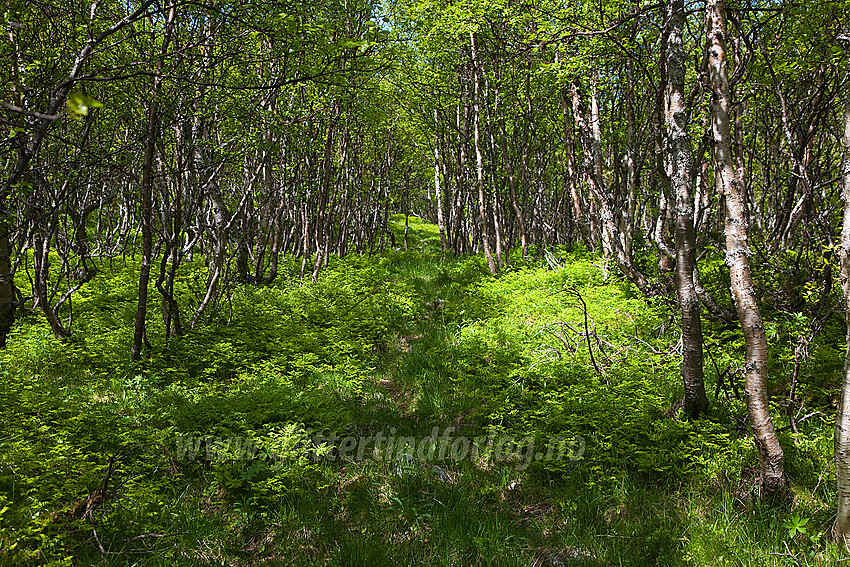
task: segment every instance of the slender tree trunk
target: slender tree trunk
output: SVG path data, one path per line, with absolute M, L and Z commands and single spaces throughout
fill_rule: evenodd
M 684 411 L 694 419 L 708 408 L 708 400 L 705 392 L 703 366 L 703 341 L 701 325 L 700 303 L 695 288 L 693 278 L 695 261 L 694 206 L 692 189 L 693 177 L 691 173 L 691 141 L 687 130 L 688 120 L 684 97 L 685 63 L 685 53 L 683 48 L 684 0 L 669 0 L 667 4 L 667 15 L 669 30 L 666 53 L 667 78 L 665 108 L 669 157 L 672 171 L 671 184 L 675 192 L 675 224 L 676 284 L 682 319 L 683 359 L 681 371 L 684 385 Z
M 595 75 L 591 80 L 591 91 L 589 125 L 589 135 L 586 139 L 589 143 L 590 153 L 589 176 L 593 181 L 591 185 L 592 191 L 597 201 L 601 218 L 601 239 L 604 262 L 606 266 L 615 255 L 615 249 L 617 238 L 616 229 L 617 225 L 615 214 L 611 206 L 608 193 L 605 188 L 603 173 L 601 122 L 597 92 L 597 81 Z
M 468 153 L 467 146 L 468 138 L 468 92 L 465 88 L 463 101 L 458 103 L 456 111 L 456 125 L 458 134 L 457 165 L 455 173 L 455 187 L 452 218 L 454 228 L 453 232 L 454 252 L 457 256 L 464 253 L 469 249 L 469 240 L 466 228 L 465 202 L 467 197 L 467 171 Z
M 583 197 L 578 191 L 578 186 L 575 168 L 575 146 L 574 141 L 575 133 L 574 120 L 570 110 L 570 103 L 565 88 L 560 94 L 560 100 L 564 117 L 565 139 L 565 177 L 569 188 L 572 207 L 573 222 L 577 224 L 582 239 L 590 249 L 594 245 L 589 235 L 589 231 L 584 212 L 585 207 Z
M 163 210 L 164 223 L 167 227 L 164 246 L 160 263 L 160 270 L 155 285 L 161 296 L 161 310 L 165 327 L 166 337 L 182 335 L 182 322 L 180 316 L 179 305 L 174 295 L 174 285 L 176 277 L 182 258 L 180 241 L 183 235 L 182 222 L 183 213 L 182 208 L 182 184 L 179 180 L 175 184 L 174 191 L 173 210 Z M 168 192 L 163 190 L 163 200 L 164 202 Z M 166 208 L 165 202 L 162 208 Z
M 651 292 L 648 280 L 634 265 L 630 257 L 626 257 L 617 234 L 617 223 L 606 192 L 602 176 L 601 153 L 601 128 L 599 124 L 599 114 L 595 94 L 592 98 L 591 119 L 589 124 L 583 112 L 577 83 L 571 85 L 571 95 L 573 103 L 573 117 L 579 129 L 585 164 L 585 175 L 592 195 L 599 208 L 599 221 L 604 254 L 607 260 L 612 257 L 626 276 L 647 296 Z
M 46 231 L 39 230 L 39 234 L 34 239 L 34 251 L 33 255 L 34 271 L 33 288 L 34 302 L 42 311 L 55 337 L 59 339 L 67 339 L 71 333 L 65 329 L 56 311 L 51 305 L 51 296 L 49 292 L 50 256 L 50 242 L 58 238 L 58 229 L 51 228 Z M 57 226 L 49 221 L 50 225 Z
M 145 145 L 142 175 L 140 211 L 142 239 L 142 262 L 140 268 L 137 309 L 134 330 L 134 338 L 131 351 L 131 360 L 140 360 L 143 342 L 145 337 L 146 329 L 147 300 L 152 258 L 152 181 L 153 155 L 157 125 L 157 96 L 159 89 L 160 78 L 156 76 L 154 80 L 155 84 L 149 110 L 148 124 Z
M 502 249 L 503 250 L 502 215 L 501 205 L 498 198 L 498 192 L 494 186 L 493 195 L 493 207 L 492 211 L 493 225 L 495 236 L 495 256 L 497 264 L 497 269 L 502 269 L 507 262 L 507 261 L 503 259 Z
M 836 418 L 834 446 L 838 497 L 835 531 L 835 538 L 838 544 L 846 548 L 850 547 L 850 91 L 847 92 L 846 99 L 842 145 L 843 152 L 841 168 L 842 192 L 842 199 L 844 203 L 842 233 L 839 252 L 840 258 L 840 275 L 843 292 L 845 316 L 848 325 L 846 337 L 847 345 L 839 407 Z
M 725 223 L 726 245 L 726 261 L 729 267 L 732 293 L 746 343 L 745 385 L 749 418 L 753 429 L 761 467 L 763 492 L 769 496 L 780 496 L 785 490 L 784 455 L 770 416 L 767 386 L 768 372 L 768 348 L 764 325 L 757 303 L 749 261 L 750 254 L 745 213 L 745 188 L 735 169 L 731 152 L 730 110 L 731 104 L 726 46 L 725 0 L 706 0 L 706 20 L 708 40 L 708 62 L 712 89 L 711 112 L 716 184 L 719 193 L 725 197 L 726 210 Z
M 8 334 L 13 325 L 16 306 L 13 283 L 13 274 L 11 264 L 11 249 L 9 237 L 10 228 L 3 202 L 0 200 L 0 348 L 5 348 Z
M 334 123 L 334 117 L 328 127 L 325 144 L 323 162 L 321 188 L 319 199 L 318 217 L 316 224 L 316 255 L 312 275 L 312 281 L 316 281 L 328 253 L 329 229 L 327 219 L 327 212 L 329 197 L 331 176 L 333 171 L 332 152 L 335 140 Z
M 499 116 L 499 135 L 503 159 L 507 173 L 511 204 L 519 227 L 522 255 L 523 260 L 528 254 L 527 230 L 524 215 L 517 196 L 515 175 L 512 161 L 508 152 L 506 131 L 505 126 L 505 121 L 503 116 Z
M 486 131 L 489 142 L 490 159 L 489 160 L 490 168 L 489 175 L 491 179 L 496 180 L 498 177 L 497 170 L 498 166 L 496 158 L 497 153 L 495 143 L 495 136 L 491 111 L 489 78 L 485 72 L 481 68 L 481 77 L 483 77 L 484 87 L 483 99 L 485 107 Z M 501 270 L 506 263 L 503 258 L 502 249 L 503 251 L 502 212 L 499 200 L 499 193 L 498 188 L 494 181 L 492 193 L 492 216 L 495 244 L 495 258 L 497 265 L 497 270 Z M 498 113 L 498 94 L 497 92 L 495 106 Z
M 266 284 L 270 284 L 277 278 L 279 257 L 282 252 L 285 252 L 287 243 L 284 239 L 284 234 L 283 217 L 286 205 L 283 191 L 277 190 L 274 193 L 277 201 L 274 210 L 270 237 L 272 240 L 268 273 L 263 276 L 261 281 Z M 273 183 L 271 169 L 269 166 L 266 174 L 267 178 L 266 185 L 270 187 Z M 257 274 L 258 281 L 260 281 L 260 273 Z M 292 228 L 295 226 L 293 222 Z
M 195 328 L 209 305 L 216 305 L 218 300 L 219 285 L 225 270 L 225 260 L 227 252 L 227 243 L 233 218 L 224 201 L 216 184 L 214 183 L 209 185 L 209 195 L 213 212 L 213 226 L 214 230 L 213 245 L 207 260 L 210 267 L 206 293 L 194 313 L 191 322 L 191 328 Z
M 441 148 L 442 152 L 441 157 L 441 170 L 443 185 L 443 219 L 445 232 L 446 246 L 446 251 L 454 248 L 451 228 L 453 221 L 453 215 L 454 211 L 452 206 L 454 193 L 452 181 L 454 178 L 452 168 L 454 164 L 448 159 L 450 151 L 445 138 L 441 138 L 442 143 Z
M 622 218 L 620 234 L 620 240 L 625 256 L 629 258 L 633 258 L 633 239 L 636 215 L 638 175 L 636 168 L 637 164 L 638 148 L 635 139 L 634 85 L 633 81 L 632 64 L 631 58 L 628 63 L 628 75 L 630 83 L 628 87 L 626 99 L 627 127 L 627 136 L 626 147 L 622 162 L 622 166 L 625 179 L 624 183 L 627 203 L 626 212 Z
M 476 155 L 476 176 L 481 227 L 481 241 L 490 272 L 494 275 L 498 273 L 497 265 L 490 248 L 488 220 L 486 213 L 486 206 L 483 174 L 484 170 L 483 157 L 481 151 L 479 121 L 480 123 L 479 108 L 480 89 L 479 84 L 479 69 L 476 44 L 475 43 L 474 32 L 470 31 L 470 41 L 473 66 L 474 87 L 473 104 L 473 116 L 474 144 Z
M 310 220 L 308 207 L 308 203 L 310 199 L 310 191 L 308 187 L 307 193 L 301 204 L 300 210 L 301 216 L 301 237 L 300 248 L 301 258 L 300 281 L 304 279 L 309 258 L 310 238 Z
M 152 220 L 153 164 L 154 151 L 158 127 L 158 101 L 162 78 L 161 73 L 164 58 L 167 53 L 172 31 L 176 8 L 172 5 L 168 12 L 163 40 L 157 65 L 157 72 L 153 80 L 153 89 L 148 114 L 148 121 L 145 142 L 141 189 L 141 202 L 140 206 L 142 241 L 142 263 L 140 268 L 138 302 L 134 330 L 134 338 L 131 350 L 131 360 L 140 360 L 143 340 L 145 340 L 148 290 L 153 252 L 152 235 L 153 231 Z
M 437 110 L 434 109 L 435 132 L 434 143 L 434 184 L 436 204 L 436 214 L 441 243 L 441 249 L 444 253 L 447 249 L 446 234 L 446 228 L 444 218 L 443 207 L 442 188 L 440 182 L 440 171 L 441 167 L 440 148 L 440 138 L 436 130 L 438 126 L 438 121 Z

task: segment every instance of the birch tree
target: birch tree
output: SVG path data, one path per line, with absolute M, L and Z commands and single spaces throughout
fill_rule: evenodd
M 780 496 L 785 490 L 784 457 L 770 414 L 767 385 L 768 373 L 768 345 L 765 329 L 757 301 L 749 259 L 751 252 L 748 242 L 746 210 L 746 190 L 733 161 L 731 144 L 730 117 L 732 102 L 729 81 L 729 64 L 725 15 L 725 0 L 706 0 L 706 25 L 708 44 L 708 62 L 711 86 L 711 123 L 714 148 L 714 172 L 717 192 L 725 198 L 725 228 L 726 262 L 730 271 L 731 291 L 746 343 L 745 369 L 745 392 L 749 417 L 760 461 L 762 489 L 767 496 Z
M 843 293 L 845 318 L 847 322 L 846 338 L 847 342 L 839 402 L 834 434 L 834 455 L 836 468 L 837 490 L 838 497 L 835 530 L 835 540 L 845 547 L 850 547 L 850 329 L 850 91 L 847 92 L 845 104 L 843 137 L 842 135 L 841 187 L 843 204 L 843 223 L 839 251 L 841 284 Z
M 695 262 L 694 203 L 692 188 L 693 178 L 691 171 L 691 144 L 688 132 L 688 115 L 685 104 L 684 92 L 685 72 L 685 54 L 683 46 L 684 0 L 670 0 L 666 7 L 667 24 L 665 118 L 666 119 L 669 167 L 671 171 L 671 182 L 675 195 L 675 225 L 676 285 L 682 321 L 683 359 L 681 371 L 684 384 L 684 410 L 690 416 L 696 418 L 708 408 L 708 400 L 705 393 L 703 370 L 703 341 L 699 299 L 696 293 L 693 278 Z

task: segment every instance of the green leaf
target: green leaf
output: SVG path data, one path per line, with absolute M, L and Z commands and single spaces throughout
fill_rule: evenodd
M 808 524 L 810 518 L 802 518 L 798 512 L 795 512 L 791 519 L 784 522 L 784 527 L 788 529 L 789 537 L 793 538 L 799 533 L 803 534 L 807 533 L 806 525 Z
M 80 116 L 87 116 L 90 108 L 99 108 L 104 107 L 102 103 L 82 93 L 71 93 L 67 100 L 67 108 L 69 113 L 79 117 Z

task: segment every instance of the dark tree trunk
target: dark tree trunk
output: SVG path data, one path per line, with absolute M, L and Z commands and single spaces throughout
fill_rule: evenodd
M 148 127 L 145 143 L 144 158 L 142 175 L 140 211 L 142 239 L 142 262 L 140 268 L 137 309 L 136 313 L 134 331 L 134 338 L 131 351 L 131 360 L 140 360 L 143 342 L 145 338 L 146 328 L 147 300 L 152 258 L 152 185 L 153 155 L 157 125 L 157 107 L 156 100 L 159 87 L 159 77 L 155 79 L 154 93 L 150 105 Z
M 171 37 L 176 9 L 172 4 L 168 11 L 165 25 L 166 29 L 157 63 L 157 72 L 153 80 L 153 86 L 149 108 L 144 151 L 144 160 L 142 174 L 140 211 L 142 239 L 142 260 L 139 277 L 137 310 L 135 319 L 133 344 L 131 350 L 131 360 L 140 360 L 143 342 L 146 338 L 146 324 L 148 290 L 153 252 L 153 228 L 152 224 L 153 192 L 153 173 L 154 151 L 159 127 L 158 101 L 162 78 L 161 73 L 164 59 Z
M 486 212 L 486 205 L 484 183 L 484 167 L 480 141 L 480 86 L 479 74 L 480 72 L 474 33 L 470 31 L 470 41 L 473 70 L 474 92 L 472 101 L 473 108 L 474 147 L 476 155 L 476 183 L 478 195 L 478 204 L 481 227 L 481 241 L 485 257 L 486 257 L 490 273 L 494 275 L 498 273 L 497 264 L 490 247 L 489 236 L 489 224 Z
M 668 27 L 666 57 L 667 83 L 666 87 L 665 108 L 670 166 L 672 171 L 671 184 L 675 194 L 675 225 L 676 285 L 682 320 L 683 351 L 682 374 L 684 386 L 684 410 L 691 418 L 696 418 L 709 407 L 705 391 L 703 367 L 703 343 L 700 306 L 693 279 L 695 260 L 694 203 L 692 189 L 693 177 L 691 173 L 691 144 L 687 129 L 688 119 L 684 98 L 685 54 L 683 47 L 684 0 L 670 0 L 667 4 Z
M 0 348 L 5 348 L 8 334 L 13 325 L 16 305 L 13 282 L 13 275 L 11 263 L 11 249 L 9 237 L 9 222 L 5 217 L 6 213 L 0 201 Z

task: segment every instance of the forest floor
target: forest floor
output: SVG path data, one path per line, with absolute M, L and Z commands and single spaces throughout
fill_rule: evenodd
M 315 283 L 300 282 L 295 261 L 272 286 L 235 285 L 207 323 L 181 337 L 165 339 L 156 294 L 151 293 L 147 358 L 141 363 L 128 363 L 138 267 L 109 261 L 76 298 L 74 339 L 60 343 L 35 313 L 20 320 L 0 360 L 0 563 L 7 565 L 640 565 L 829 565 L 841 560 L 826 540 L 834 517 L 834 470 L 830 468 L 834 394 L 843 358 L 842 329 L 821 333 L 798 368 L 798 433 L 792 433 L 785 400 L 793 362 L 795 322 L 767 314 L 772 351 L 774 414 L 785 451 L 793 498 L 781 504 L 758 499 L 756 452 L 746 424 L 738 368 L 743 355 L 740 332 L 706 321 L 707 381 L 712 406 L 706 418 L 688 422 L 675 407 L 681 395 L 679 335 L 674 309 L 663 302 L 649 302 L 585 251 L 553 250 L 525 261 L 512 252 L 510 268 L 493 278 L 481 257 L 453 258 L 434 252 L 435 228 L 412 218 L 409 250 L 335 259 Z M 178 284 L 182 306 L 195 304 L 204 284 L 204 266 L 188 265 Z M 29 286 L 22 271 L 18 286 Z

